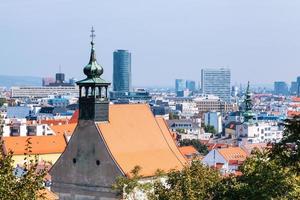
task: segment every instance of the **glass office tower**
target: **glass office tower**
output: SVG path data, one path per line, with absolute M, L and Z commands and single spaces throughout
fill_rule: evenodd
M 183 79 L 176 79 L 175 82 L 175 90 L 176 92 L 183 91 L 186 89 L 186 81 Z
M 286 82 L 282 81 L 275 81 L 274 84 L 274 94 L 277 95 L 288 95 L 289 93 L 288 86 Z
M 115 50 L 113 54 L 113 91 L 124 92 L 128 92 L 132 90 L 131 75 L 131 54 L 129 51 L 125 50 Z

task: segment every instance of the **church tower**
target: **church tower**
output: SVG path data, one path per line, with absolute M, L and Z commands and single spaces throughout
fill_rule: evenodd
M 250 90 L 250 83 L 248 80 L 247 89 L 245 94 L 244 105 L 245 103 L 245 108 L 243 114 L 244 118 L 244 122 L 249 123 L 253 123 L 253 120 L 255 116 L 255 114 L 252 110 L 253 105 L 252 102 Z
M 89 63 L 85 66 L 83 72 L 87 77 L 83 80 L 76 82 L 80 89 L 79 98 L 79 120 L 92 120 L 97 122 L 104 121 L 108 121 L 109 113 L 108 87 L 111 83 L 108 83 L 100 77 L 103 73 L 103 69 L 97 62 L 94 47 L 94 39 L 95 35 L 92 27 L 91 34 L 92 39 L 91 44 L 91 51 Z
M 103 73 L 103 68 L 97 62 L 94 47 L 94 29 L 92 29 L 92 35 L 90 59 L 88 64 L 84 68 L 84 73 L 87 77 L 82 80 L 77 82 L 80 90 L 79 95 L 79 116 L 77 125 L 67 146 L 63 153 L 53 166 L 50 171 L 52 179 L 52 184 L 51 189 L 58 194 L 59 198 L 63 200 L 115 200 L 119 199 L 115 191 L 112 190 L 112 184 L 115 183 L 116 177 L 124 175 L 108 149 L 105 141 L 98 126 L 100 124 L 109 124 L 109 100 L 107 96 L 108 88 L 109 84 L 100 77 Z

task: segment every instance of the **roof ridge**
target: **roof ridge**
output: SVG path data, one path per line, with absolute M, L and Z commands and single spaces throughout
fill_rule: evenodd
M 173 150 L 170 146 L 170 145 L 164 135 L 162 130 L 157 121 L 156 119 L 155 122 L 159 128 L 160 132 L 167 144 L 169 148 L 179 162 L 184 166 L 185 166 L 185 164 L 181 162 L 181 161 Z M 166 127 L 168 127 L 164 119 L 162 119 Z M 171 135 L 169 128 L 167 128 L 168 133 Z M 176 145 L 177 150 L 182 154 L 178 148 Z M 175 143 L 173 139 L 172 141 Z

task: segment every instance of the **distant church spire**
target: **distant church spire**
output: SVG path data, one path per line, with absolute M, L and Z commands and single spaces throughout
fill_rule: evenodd
M 247 87 L 245 95 L 244 104 L 245 102 L 245 110 L 243 114 L 244 116 L 244 121 L 247 122 L 251 122 L 253 119 L 255 115 L 252 110 L 253 105 L 252 102 L 250 90 L 250 82 L 248 81 Z
M 108 91 L 108 87 L 110 84 L 100 77 L 102 76 L 103 70 L 102 66 L 97 63 L 94 47 L 95 31 L 92 26 L 90 38 L 92 38 L 91 43 L 91 50 L 89 63 L 84 67 L 83 72 L 87 77 L 82 80 L 77 82 L 77 85 L 79 85 L 80 92 L 79 96 L 79 120 L 107 121 L 108 121 L 109 106 Z

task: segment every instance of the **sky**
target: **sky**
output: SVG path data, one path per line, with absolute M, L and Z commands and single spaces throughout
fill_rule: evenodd
M 128 49 L 132 54 L 132 81 L 134 86 L 173 86 L 175 78 L 180 78 L 200 81 L 201 69 L 213 67 L 226 67 L 231 69 L 232 79 L 233 84 L 246 83 L 248 80 L 253 83 L 271 83 L 276 80 L 281 80 L 289 82 L 296 79 L 300 72 L 300 0 L 294 0 L 125 0 L 42 0 L 1 0 L 0 5 L 0 75 L 41 76 L 53 76 L 61 68 L 67 77 L 84 78 L 82 68 L 88 63 L 90 50 L 90 28 L 94 26 L 96 36 L 95 41 L 95 47 L 98 61 L 104 68 L 104 77 L 108 82 L 112 80 L 113 51 L 117 49 Z

